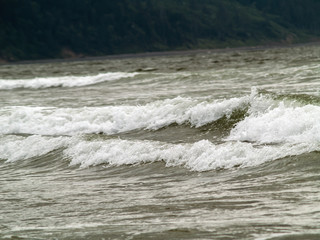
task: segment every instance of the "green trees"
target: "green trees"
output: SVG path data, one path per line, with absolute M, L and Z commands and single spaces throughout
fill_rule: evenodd
M 36 59 L 64 57 L 75 55 L 99 55 L 136 52 L 210 47 L 233 46 L 252 44 L 260 44 L 266 41 L 279 41 L 291 32 L 297 36 L 302 35 L 319 35 L 320 17 L 320 2 L 316 0 L 270 0 L 266 1 L 262 0 L 152 0 L 80 0 L 76 1 L 68 0 L 0 0 L 0 58 L 8 60 Z

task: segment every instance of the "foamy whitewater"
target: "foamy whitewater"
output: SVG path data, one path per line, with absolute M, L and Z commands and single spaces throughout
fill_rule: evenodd
M 165 57 L 17 65 L 0 65 L 0 174 L 1 176 L 0 239 L 150 239 L 318 239 L 320 235 L 319 194 L 320 111 L 319 46 L 302 47 L 253 51 L 195 53 L 188 55 Z
M 43 78 L 23 79 L 13 80 L 4 79 L 0 79 L 0 90 L 6 90 L 20 88 L 26 88 L 35 89 L 55 87 L 77 87 L 91 85 L 107 81 L 111 81 L 116 80 L 127 77 L 132 77 L 138 74 L 135 73 L 111 72 L 107 73 L 91 76 L 79 76 L 51 77 Z

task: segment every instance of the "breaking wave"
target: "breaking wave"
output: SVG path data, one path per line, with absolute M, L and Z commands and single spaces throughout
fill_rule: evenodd
M 8 137 L 1 139 L 0 154 L 0 159 L 6 159 L 7 162 L 13 162 L 43 155 L 60 148 L 64 149 L 63 154 L 65 158 L 70 159 L 70 165 L 79 165 L 81 168 L 99 165 L 115 166 L 141 164 L 163 161 L 167 167 L 180 166 L 184 167 L 193 171 L 207 171 L 217 169 L 228 169 L 236 167 L 241 167 L 256 166 L 266 162 L 285 157 L 320 150 L 319 144 L 302 143 L 298 144 L 293 144 L 287 143 L 280 146 L 276 145 L 270 145 L 258 146 L 251 143 L 241 142 L 226 142 L 222 144 L 215 144 L 207 140 L 202 140 L 194 143 L 174 144 L 166 143 L 155 141 L 143 141 L 114 139 L 89 141 L 80 136 L 51 138 L 40 136 L 30 136 L 24 138 L 20 136 L 12 136 L 9 138 L 15 138 L 8 142 Z
M 154 102 L 141 106 L 117 106 L 74 108 L 52 108 L 30 107 L 8 107 L 0 110 L 0 120 L 3 126 L 0 131 L 1 134 L 30 134 L 53 135 L 73 135 L 81 133 L 104 133 L 109 135 L 139 129 L 156 130 L 174 123 L 180 124 L 189 123 L 195 127 L 199 127 L 214 121 L 224 116 L 230 116 L 234 110 L 246 107 L 249 99 L 248 97 L 231 99 L 222 101 L 206 102 L 202 102 L 189 98 L 176 97 L 177 98 Z
M 78 87 L 96 84 L 102 82 L 118 80 L 119 79 L 133 77 L 139 73 L 112 72 L 101 74 L 91 76 L 75 76 L 53 77 L 26 79 L 15 80 L 11 79 L 0 79 L 0 90 L 6 90 L 22 88 L 35 89 L 47 88 L 56 87 Z
M 0 110 L 1 133 L 0 138 L 0 159 L 10 162 L 41 156 L 57 149 L 61 149 L 65 158 L 69 159 L 71 165 L 78 165 L 82 167 L 88 167 L 103 164 L 113 166 L 149 163 L 161 161 L 168 166 L 182 166 L 194 171 L 207 171 L 213 169 L 254 166 L 273 160 L 320 150 L 320 106 L 306 102 L 277 100 L 272 94 L 260 93 L 254 88 L 250 95 L 242 97 L 223 100 L 203 101 L 196 99 L 180 97 L 152 102 L 142 106 L 110 106 L 95 108 L 52 108 L 30 107 L 7 107 Z M 185 142 L 171 143 L 163 141 L 130 139 L 121 139 L 112 135 L 130 131 L 139 130 L 155 133 L 171 124 L 179 124 L 186 128 L 202 128 L 219 121 L 232 122 L 231 127 L 224 129 L 228 132 L 217 141 L 213 139 L 198 138 L 191 142 Z M 96 135 L 103 132 L 105 135 Z
M 95 133 L 102 133 L 110 135 L 141 129 L 154 131 L 173 124 L 188 124 L 192 127 L 199 128 L 223 118 L 227 122 L 232 117 L 236 116 L 233 122 L 236 126 L 232 129 L 229 140 L 250 141 L 265 143 L 273 142 L 294 141 L 294 138 L 305 137 L 304 141 L 314 138 L 318 139 L 320 128 L 319 118 L 320 114 L 320 106 L 309 104 L 304 104 L 294 101 L 283 101 L 275 100 L 267 94 L 260 94 L 254 88 L 251 94 L 243 97 L 223 100 L 203 101 L 196 99 L 180 97 L 152 102 L 145 105 L 137 106 L 120 105 L 116 106 L 71 108 L 19 107 L 21 106 L 0 108 L 0 119 L 1 125 L 0 134 L 27 134 L 50 135 L 71 135 Z M 308 130 L 308 136 L 305 135 Z

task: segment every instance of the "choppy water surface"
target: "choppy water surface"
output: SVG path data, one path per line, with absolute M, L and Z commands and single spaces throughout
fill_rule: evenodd
M 181 55 L 71 62 L 6 65 L 0 67 L 0 239 L 234 239 L 320 239 L 320 46 L 315 46 L 250 51 L 202 52 Z

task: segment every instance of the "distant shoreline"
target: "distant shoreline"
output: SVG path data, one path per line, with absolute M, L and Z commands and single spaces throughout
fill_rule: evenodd
M 210 52 L 211 53 L 220 53 L 236 51 L 255 51 L 271 49 L 284 48 L 290 48 L 307 46 L 320 45 L 319 39 L 318 41 L 299 43 L 290 44 L 286 43 L 278 43 L 267 45 L 248 46 L 236 47 L 215 48 L 209 49 L 197 49 L 183 50 L 161 51 L 149 52 L 133 53 L 121 54 L 98 56 L 87 56 L 83 57 L 63 58 L 44 59 L 34 60 L 26 60 L 10 62 L 0 59 L 0 65 L 11 65 L 28 64 L 51 63 L 67 62 L 88 61 L 120 59 L 139 58 L 151 57 L 172 56 L 187 55 L 191 54 L 206 53 Z

